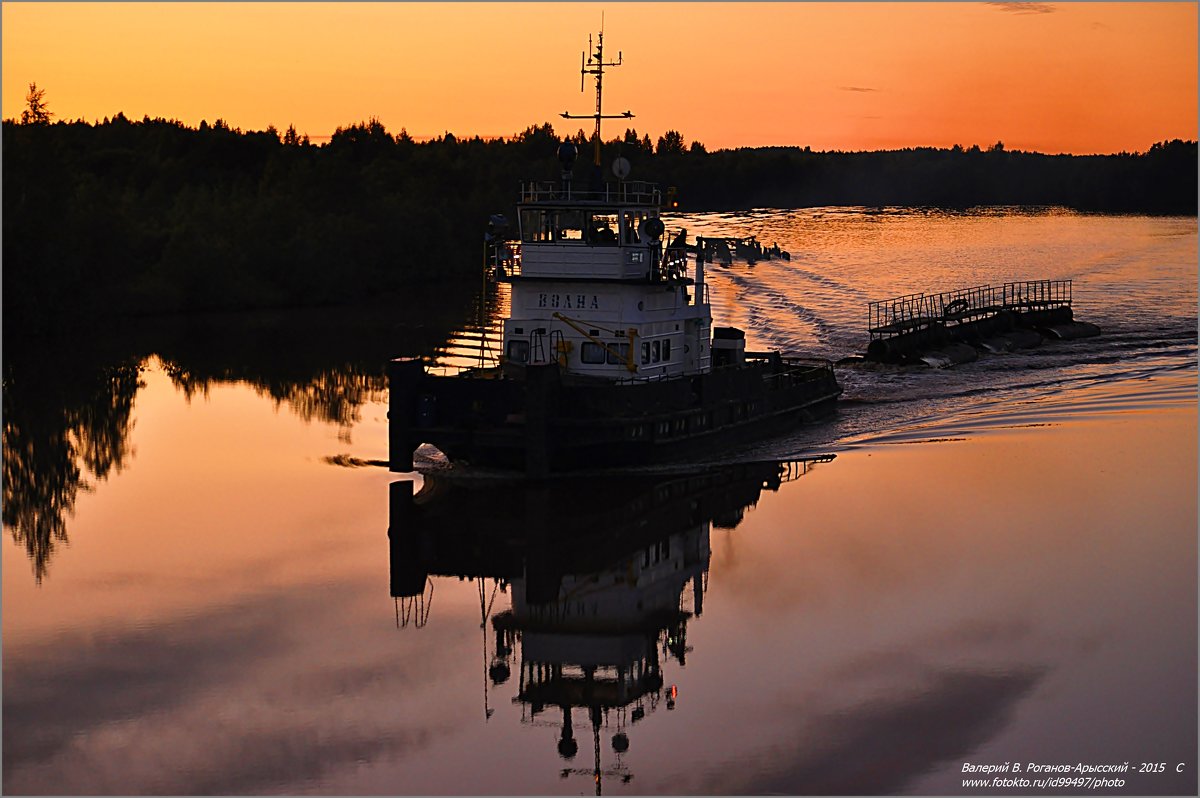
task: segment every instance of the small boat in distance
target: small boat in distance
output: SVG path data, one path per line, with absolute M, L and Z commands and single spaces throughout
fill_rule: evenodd
M 510 315 L 503 321 L 502 348 L 497 365 L 466 369 L 451 377 L 429 373 L 420 359 L 396 359 L 389 364 L 389 459 L 391 471 L 412 471 L 414 449 L 426 442 L 438 448 L 453 462 L 520 470 L 536 478 L 571 470 L 639 465 L 703 454 L 713 458 L 718 449 L 774 433 L 830 412 L 841 392 L 830 362 L 785 356 L 778 352 L 746 352 L 743 330 L 713 326 L 704 268 L 708 247 L 703 238 L 688 247 L 684 230 L 667 242 L 662 218 L 663 192 L 655 184 L 627 180 L 631 165 L 619 156 L 613 164 L 614 183 L 601 180 L 600 125 L 604 118 L 632 118 L 632 113 L 604 116 L 601 106 L 603 69 L 621 62 L 604 63 L 602 32 L 580 71 L 596 79 L 596 111 L 585 117 L 595 119 L 593 164 L 585 188 L 572 178 L 577 147 L 566 141 L 557 150 L 562 169 L 560 180 L 523 183 L 517 207 L 518 236 L 506 239 L 504 217 L 493 217 L 488 236 L 489 277 L 511 286 Z

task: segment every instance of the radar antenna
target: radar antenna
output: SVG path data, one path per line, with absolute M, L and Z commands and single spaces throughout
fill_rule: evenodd
M 566 119 L 585 119 L 590 118 L 595 120 L 595 127 L 593 135 L 594 151 L 594 163 L 597 168 L 601 165 L 601 119 L 631 118 L 635 116 L 628 110 L 620 114 L 606 115 L 602 114 L 602 80 L 605 67 L 621 66 L 622 58 L 619 50 L 617 62 L 605 62 L 603 56 L 603 29 L 601 29 L 596 40 L 593 53 L 593 39 L 589 34 L 589 45 L 586 62 L 581 53 L 581 92 L 583 88 L 586 75 L 594 75 L 596 84 L 596 109 L 594 114 L 576 115 L 564 112 L 560 115 Z

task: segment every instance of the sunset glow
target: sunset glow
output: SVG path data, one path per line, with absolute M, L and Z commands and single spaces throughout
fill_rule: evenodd
M 507 136 L 549 120 L 563 133 L 581 126 L 559 119 L 560 112 L 587 113 L 592 107 L 591 85 L 579 91 L 579 55 L 604 18 L 607 53 L 623 52 L 624 65 L 606 77 L 606 111 L 634 111 L 633 128 L 656 137 L 671 128 L 712 148 L 777 145 L 849 150 L 1004 143 L 1010 149 L 1079 153 L 1144 151 L 1157 140 L 1197 138 L 1197 6 L 1193 3 L 830 3 L 662 3 L 308 4 L 4 3 L 3 8 L 3 117 L 19 118 L 29 82 L 39 84 L 56 119 L 98 121 L 115 114 L 175 118 L 191 126 L 221 118 L 244 130 L 294 126 L 319 141 L 338 127 L 376 116 L 394 133 L 403 128 L 417 138 L 443 134 Z M 627 123 L 609 122 L 605 137 L 619 135 Z

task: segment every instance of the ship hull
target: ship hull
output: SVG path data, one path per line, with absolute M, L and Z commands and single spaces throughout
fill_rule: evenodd
M 773 356 L 696 375 L 619 384 L 575 381 L 565 377 L 556 364 L 526 367 L 521 378 L 469 376 L 444 377 L 427 374 L 418 360 L 393 360 L 389 372 L 390 467 L 394 471 L 411 471 L 413 451 L 423 443 L 433 444 L 453 462 L 521 471 L 535 478 L 573 471 L 668 462 L 702 455 L 713 456 L 716 447 L 734 445 L 777 433 L 830 414 L 841 391 L 829 364 L 802 363 Z

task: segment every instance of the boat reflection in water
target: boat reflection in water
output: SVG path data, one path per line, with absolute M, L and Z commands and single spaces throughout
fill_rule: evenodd
M 478 582 L 485 654 L 485 718 L 492 715 L 488 694 L 516 680 L 514 702 L 521 706 L 521 723 L 559 728 L 557 749 L 564 762 L 561 776 L 592 776 L 598 795 L 606 775 L 628 783 L 632 776 L 622 759 L 630 747 L 630 728 L 655 710 L 673 710 L 679 691 L 668 679 L 673 663 L 686 664 L 688 621 L 702 614 L 709 567 L 711 526 L 732 530 L 765 489 L 773 491 L 834 455 L 791 461 L 746 463 L 686 474 L 643 474 L 540 483 L 430 475 L 415 497 L 411 481 L 391 483 L 390 552 L 391 584 L 398 626 L 422 626 L 429 620 L 434 576 L 468 578 Z M 580 734 L 591 738 L 592 768 L 571 767 L 581 747 Z M 494 606 L 498 593 L 509 594 L 510 607 L 501 611 Z M 613 751 L 607 767 L 601 762 L 604 737 Z M 487 645 L 490 624 L 494 645 Z

